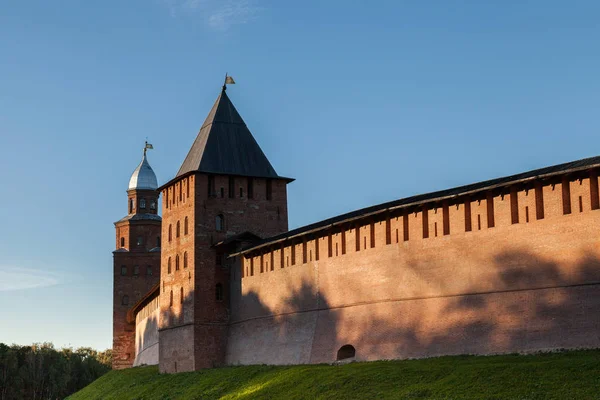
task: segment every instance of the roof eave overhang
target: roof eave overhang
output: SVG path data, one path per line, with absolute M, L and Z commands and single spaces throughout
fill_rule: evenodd
M 161 224 L 162 222 L 162 218 L 158 219 L 133 219 L 128 216 L 112 223 L 116 226 L 118 226 L 126 223 L 130 223 L 134 224 L 139 223 L 156 223 Z
M 155 188 L 146 188 L 143 187 L 139 188 L 128 188 L 126 192 L 129 194 L 130 194 L 133 192 L 153 192 L 151 193 L 157 192 L 157 189 Z
M 215 171 L 211 171 L 193 170 L 182 174 L 170 180 L 156 189 L 159 192 L 181 180 L 189 176 L 197 174 L 202 174 L 225 175 L 230 176 L 249 177 L 267 179 L 277 179 L 284 180 L 288 184 L 296 180 L 292 178 L 280 176 L 271 177 L 265 176 L 250 175 L 236 174 L 230 174 L 222 172 Z

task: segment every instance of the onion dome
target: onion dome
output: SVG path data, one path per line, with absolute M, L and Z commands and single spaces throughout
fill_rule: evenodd
M 129 184 L 128 190 L 156 190 L 158 187 L 156 175 L 147 160 L 146 153 L 146 149 L 152 147 L 145 147 L 143 157 L 141 162 L 134 171 L 130 179 Z

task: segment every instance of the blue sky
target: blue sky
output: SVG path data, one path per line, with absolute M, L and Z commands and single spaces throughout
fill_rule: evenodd
M 27 344 L 36 341 L 52 341 L 57 345 L 111 347 L 113 222 L 127 214 L 126 189 L 129 176 L 139 162 L 145 137 L 156 146 L 148 157 L 162 184 L 174 176 L 220 89 L 225 71 L 237 79 L 227 92 L 279 174 L 297 178 L 289 187 L 290 229 L 380 202 L 600 154 L 599 120 L 600 72 L 600 3 L 596 1 L 346 1 L 204 0 L 52 1 L 31 0 L 0 2 L 0 224 L 0 342 Z

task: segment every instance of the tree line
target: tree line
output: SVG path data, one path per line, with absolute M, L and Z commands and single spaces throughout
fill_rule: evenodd
M 83 347 L 75 349 L 69 348 L 56 349 L 52 343 L 33 344 L 28 346 L 8 345 L 0 343 L 0 400 L 18 400 L 22 399 L 35 400 L 47 400 L 62 399 L 86 386 L 102 375 L 111 370 L 112 353 L 110 349 L 103 352 L 99 352 L 91 348 Z

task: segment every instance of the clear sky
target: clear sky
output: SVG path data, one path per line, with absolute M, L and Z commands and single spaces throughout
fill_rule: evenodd
M 596 1 L 411 1 L 153 0 L 56 0 L 0 1 L 0 338 L 0 342 L 25 344 L 37 341 L 52 341 L 57 345 L 111 347 L 112 338 L 112 253 L 115 243 L 113 222 L 127 214 L 126 188 L 131 173 L 140 160 L 145 137 L 155 145 L 148 158 L 162 184 L 174 176 L 219 92 L 226 71 L 238 81 L 227 92 L 278 173 L 298 179 L 289 186 L 290 229 L 362 207 L 415 194 L 456 186 L 600 154 L 600 3 Z

